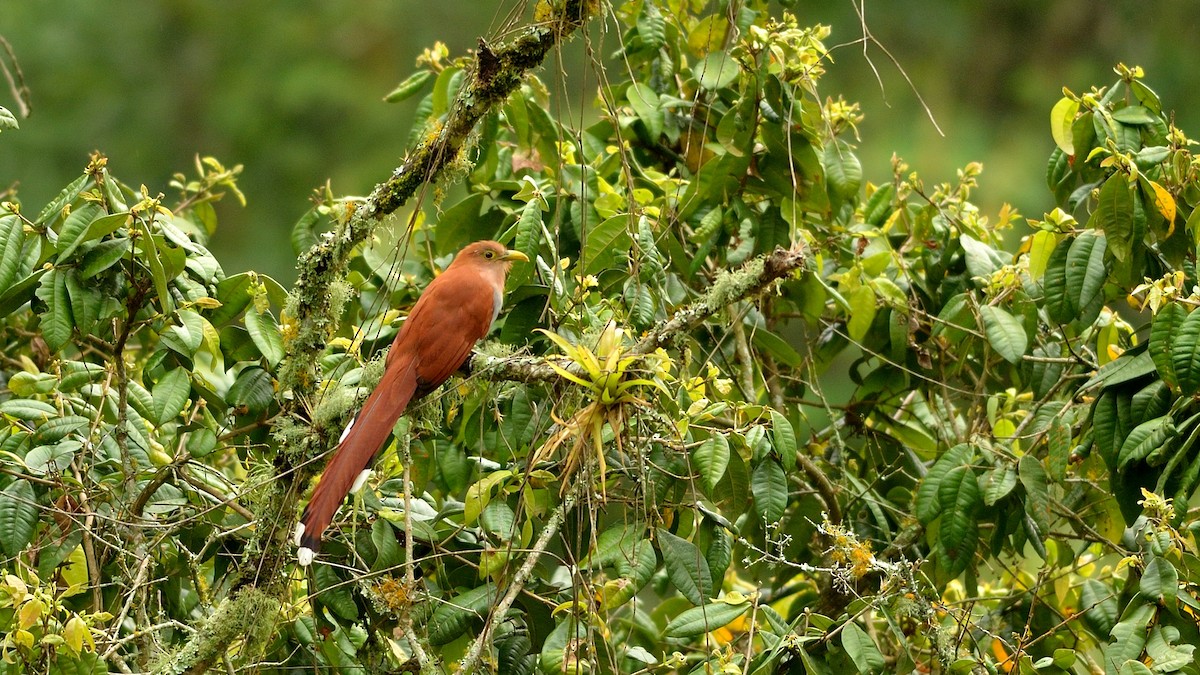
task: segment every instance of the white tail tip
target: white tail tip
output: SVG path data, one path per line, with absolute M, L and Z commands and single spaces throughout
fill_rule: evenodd
M 293 538 L 293 545 L 299 547 L 301 544 L 302 537 L 305 531 L 305 527 L 304 523 L 297 523 L 294 531 Z
M 356 478 L 350 490 L 353 493 L 359 493 L 363 488 L 367 481 L 374 472 L 370 469 L 364 469 Z
M 354 425 L 356 421 L 356 417 L 352 418 L 343 431 L 339 439 L 339 445 L 344 441 L 349 434 Z
M 313 562 L 315 555 L 312 549 L 305 547 L 300 547 L 297 552 L 297 558 L 298 564 L 302 567 L 307 567 Z

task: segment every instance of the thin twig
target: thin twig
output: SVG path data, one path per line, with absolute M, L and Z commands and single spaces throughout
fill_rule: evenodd
M 533 546 L 522 565 L 515 574 L 504 596 L 491 613 L 483 629 L 473 642 L 471 646 L 456 672 L 461 675 L 472 673 L 478 664 L 484 648 L 489 642 L 492 627 L 497 622 L 502 620 L 530 577 L 538 561 L 561 526 L 567 514 L 573 509 L 576 499 L 577 482 L 551 516 L 538 539 Z

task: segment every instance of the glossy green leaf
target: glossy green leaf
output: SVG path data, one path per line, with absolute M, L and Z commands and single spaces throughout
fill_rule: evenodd
M 1018 462 L 1018 473 L 1020 481 L 1025 491 L 1025 507 L 1026 515 L 1033 520 L 1042 534 L 1050 532 L 1051 516 L 1051 506 L 1048 479 L 1043 463 L 1032 455 L 1026 454 Z
M 47 345 L 52 352 L 62 350 L 70 340 L 74 324 L 72 318 L 70 302 L 66 286 L 66 270 L 56 268 L 49 271 L 42 279 L 36 294 L 46 305 L 45 311 L 41 313 L 40 328 Z
M 723 88 L 732 84 L 737 80 L 740 70 L 738 63 L 729 53 L 722 51 L 714 51 L 697 61 L 693 68 L 693 74 L 703 89 L 714 90 Z
M 594 274 L 614 265 L 617 260 L 629 250 L 632 245 L 632 237 L 629 230 L 633 222 L 629 214 L 620 214 L 605 220 L 586 232 L 583 255 L 581 261 L 585 274 Z
M 1163 339 L 1170 339 L 1169 350 L 1172 367 L 1178 380 L 1178 387 L 1184 395 L 1192 395 L 1200 391 L 1200 311 L 1192 311 L 1173 329 L 1163 335 Z M 1179 319 L 1176 313 L 1174 320 Z
M 977 511 L 983 505 L 982 496 L 973 470 L 970 466 L 960 465 L 950 469 L 941 480 L 938 489 L 938 500 L 941 505 L 942 524 L 939 530 L 939 541 L 955 567 L 961 565 L 963 560 L 971 558 L 975 550 L 978 538 L 978 528 Z
M 884 672 L 886 668 L 886 662 L 881 652 L 867 633 L 854 622 L 848 622 L 843 626 L 841 641 L 843 647 L 860 674 L 872 675 Z
M 782 466 L 786 468 L 795 466 L 798 447 L 795 431 L 789 419 L 778 411 L 770 408 L 772 446 L 779 457 Z
M 1174 353 L 1188 353 L 1191 346 L 1190 354 L 1196 354 L 1196 344 L 1187 345 L 1179 332 L 1188 316 L 1187 310 L 1179 303 L 1171 302 L 1162 307 L 1152 321 L 1148 351 L 1162 380 L 1173 390 L 1179 391 L 1180 385 L 1174 362 Z M 1189 355 L 1187 361 L 1189 365 L 1188 372 L 1192 373 L 1196 368 L 1192 363 L 1193 357 Z M 1192 335 L 1193 341 L 1198 336 Z
M 716 630 L 727 625 L 747 612 L 753 606 L 748 601 L 732 604 L 722 601 L 717 601 L 685 610 L 676 616 L 668 623 L 663 632 L 666 637 L 673 638 L 689 638 Z
M 250 304 L 247 308 L 245 314 L 245 325 L 252 340 L 263 356 L 271 366 L 277 365 L 284 355 L 282 335 L 278 325 L 269 310 L 260 313 L 254 305 Z
M 1071 130 L 1076 115 L 1079 109 L 1079 101 L 1063 96 L 1053 107 L 1050 114 L 1051 134 L 1056 144 L 1066 155 L 1071 156 L 1075 154 Z
M 10 484 L 0 495 L 0 543 L 6 556 L 12 558 L 18 555 L 32 541 L 36 524 L 38 520 L 38 511 L 34 488 L 27 480 L 19 479 Z
M 1120 609 L 1114 589 L 1095 579 L 1088 578 L 1083 580 L 1080 592 L 1081 606 L 1084 610 L 1084 620 L 1095 636 L 1106 638 L 1119 619 Z
M 1124 472 L 1134 463 L 1145 459 L 1150 453 L 1158 448 L 1174 436 L 1175 430 L 1172 419 L 1168 414 L 1140 424 L 1133 429 L 1121 445 L 1117 458 L 1117 465 L 1118 471 Z
M 1087 325 L 1096 319 L 1102 305 L 1101 290 L 1108 277 L 1108 272 L 1104 263 L 1106 248 L 1106 236 L 1102 233 L 1084 232 L 1078 236 L 1070 246 L 1066 264 L 1066 292 L 1071 299 L 1071 303 L 1080 313 L 1079 320 Z
M 1111 630 L 1111 641 L 1105 651 L 1105 664 L 1107 672 L 1117 672 L 1126 661 L 1136 660 L 1141 656 L 1146 644 L 1147 629 L 1156 612 L 1156 607 L 1152 604 L 1134 602 L 1125 609 L 1120 621 Z
M 992 506 L 1012 492 L 1016 485 L 1018 480 L 1017 470 L 1007 464 L 990 469 L 984 476 L 983 491 L 983 501 L 986 506 Z M 935 501 L 939 508 L 941 504 Z
M 847 330 L 851 339 L 857 342 L 862 341 L 866 336 L 874 320 L 877 310 L 875 291 L 869 286 L 860 286 L 846 296 L 850 306 Z
M 84 241 L 91 223 L 103 214 L 103 209 L 97 204 L 88 202 L 73 210 L 64 220 L 59 230 L 57 244 L 59 261 L 66 261 L 78 246 Z
M 90 249 L 83 256 L 79 266 L 80 276 L 84 279 L 88 279 L 111 267 L 128 254 L 132 247 L 132 241 L 126 237 L 120 237 L 100 242 Z
M 1075 319 L 1076 308 L 1074 302 L 1074 298 L 1067 292 L 1066 275 L 1066 267 L 1068 257 L 1073 240 L 1065 237 L 1054 249 L 1047 262 L 1043 280 L 1045 308 L 1050 319 L 1058 323 L 1067 324 Z
M 656 140 L 663 133 L 664 115 L 658 94 L 648 85 L 640 82 L 635 82 L 627 88 L 626 97 L 637 116 L 645 126 L 651 140 Z
M 984 330 L 989 342 L 999 355 L 1010 363 L 1018 363 L 1028 348 L 1028 337 L 1020 321 L 1002 308 L 986 305 L 979 308 Z
M 15 215 L 0 216 L 0 293 L 4 292 L 19 278 L 22 265 L 22 252 L 25 239 L 24 224 L 20 217 Z
M 750 489 L 754 499 L 755 511 L 759 518 L 768 523 L 778 522 L 782 517 L 786 509 L 788 501 L 788 488 L 786 475 L 779 463 L 770 458 L 766 458 L 757 465 L 752 471 Z
M 422 69 L 412 74 L 403 81 L 394 89 L 385 96 L 384 100 L 389 103 L 396 103 L 407 99 L 417 94 L 433 76 L 432 71 Z
M 1117 261 L 1124 262 L 1129 258 L 1135 242 L 1134 201 L 1134 192 L 1124 174 L 1118 173 L 1107 179 L 1100 191 L 1097 205 L 1088 222 L 1088 228 L 1101 230 L 1105 233 L 1109 250 Z
M 67 186 L 52 200 L 46 204 L 33 223 L 38 226 L 46 225 L 59 217 L 65 207 L 74 202 L 83 192 L 86 186 L 91 180 L 91 176 L 84 174 L 73 181 Z
M 186 369 L 182 368 L 175 368 L 163 376 L 155 385 L 153 389 L 153 411 L 152 420 L 160 425 L 176 418 L 184 409 L 188 402 L 191 390 L 190 378 Z
M 449 598 L 438 606 L 426 626 L 430 643 L 436 646 L 446 644 L 460 637 L 472 620 L 482 618 L 486 612 L 498 599 L 498 590 L 494 584 L 488 583 Z
M 702 443 L 693 453 L 693 460 L 699 471 L 709 495 L 713 494 L 718 483 L 724 475 L 730 460 L 730 447 L 727 439 L 722 433 L 713 435 Z
M 830 192 L 831 201 L 837 202 L 846 201 L 856 197 L 862 184 L 863 174 L 861 163 L 848 144 L 840 140 L 835 140 L 826 144 L 823 157 L 823 163 Z
M 656 532 L 659 549 L 662 554 L 668 577 L 677 590 L 692 604 L 698 606 L 704 605 L 707 599 L 712 596 L 713 591 L 710 571 L 706 560 L 697 547 L 692 543 L 675 535 L 660 527 Z
M 1142 574 L 1139 587 L 1139 592 L 1148 599 L 1168 607 L 1173 607 L 1177 601 L 1179 586 L 1179 574 L 1175 567 L 1165 558 L 1158 556 L 1152 556 Z
M 951 470 L 960 466 L 967 466 L 974 458 L 974 449 L 968 444 L 963 443 L 955 446 L 943 454 L 929 469 L 921 480 L 915 499 L 915 509 L 918 520 L 924 524 L 929 524 L 942 513 L 942 504 L 938 496 L 942 481 Z

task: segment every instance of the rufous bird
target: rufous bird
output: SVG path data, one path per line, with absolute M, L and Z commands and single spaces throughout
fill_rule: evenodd
M 384 374 L 357 416 L 346 428 L 297 525 L 294 540 L 299 549 L 297 556 L 302 567 L 310 564 L 321 542 L 322 536 L 342 502 L 378 451 L 409 404 L 432 392 L 464 364 L 476 343 L 486 335 L 501 309 L 506 278 L 513 261 L 529 261 L 524 253 L 508 249 L 496 241 L 478 241 L 460 251 L 446 270 L 432 281 L 414 306 L 396 337 L 386 358 Z

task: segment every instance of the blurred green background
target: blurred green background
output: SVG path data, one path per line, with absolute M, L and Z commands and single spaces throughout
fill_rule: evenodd
M 365 194 L 401 160 L 415 99 L 393 106 L 381 98 L 414 69 L 414 58 L 438 39 L 447 43 L 453 56 L 474 47 L 479 36 L 495 35 L 511 11 L 527 13 L 525 3 L 466 0 L 247 3 L 170 0 L 154 3 L 60 3 L 37 1 L 6 3 L 0 33 L 11 43 L 32 94 L 33 115 L 0 137 L 0 185 L 19 183 L 19 195 L 29 208 L 39 208 L 82 170 L 92 149 L 107 153 L 115 176 L 162 191 L 175 171 L 191 173 L 195 154 L 213 155 L 226 164 L 246 166 L 240 182 L 249 202 L 244 210 L 231 201 L 218 205 L 222 225 L 211 245 L 228 273 L 253 268 L 289 283 L 294 277 L 294 257 L 286 238 L 292 224 L 308 209 L 311 190 L 331 178 L 336 194 Z M 863 103 L 860 153 L 868 180 L 887 180 L 893 151 L 931 182 L 953 179 L 956 168 L 975 160 L 986 167 L 975 200 L 991 215 L 1006 201 L 1033 218 L 1052 206 L 1044 181 L 1045 161 L 1052 147 L 1047 116 L 1063 85 L 1079 91 L 1115 80 L 1111 67 L 1118 61 L 1145 66 L 1148 80 L 1185 131 L 1200 137 L 1200 107 L 1188 105 L 1189 95 L 1199 89 L 1200 3 L 1006 0 L 866 3 L 869 32 L 897 58 L 946 134 L 939 135 L 898 70 L 877 46 L 867 50 L 882 78 L 882 90 L 862 52 L 860 23 L 851 2 L 797 2 L 791 6 L 803 23 L 831 23 L 833 59 L 821 93 Z M 569 110 L 590 110 L 596 81 L 582 59 L 583 40 L 577 39 L 544 77 Z M 610 21 L 596 21 L 587 32 L 597 54 L 612 54 L 619 40 Z M 18 110 L 5 89 L 0 104 Z

